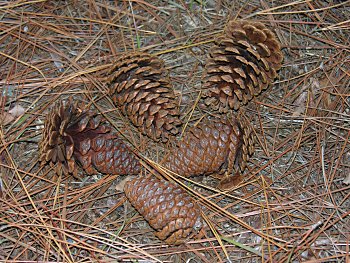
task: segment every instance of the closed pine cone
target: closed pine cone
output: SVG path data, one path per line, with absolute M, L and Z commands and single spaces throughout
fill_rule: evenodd
M 72 103 L 71 98 L 69 101 L 61 102 L 56 105 L 48 114 L 45 121 L 42 139 L 39 145 L 40 153 L 40 159 L 43 164 L 48 163 L 56 169 L 57 173 L 66 175 L 71 174 L 77 177 L 77 161 L 81 166 L 88 174 L 96 174 L 97 172 L 113 174 L 138 174 L 140 170 L 140 164 L 138 160 L 123 141 L 115 134 L 111 132 L 111 128 L 106 123 L 102 116 L 84 108 L 84 106 Z
M 182 176 L 188 177 L 193 176 L 215 174 L 215 176 L 226 180 L 225 186 L 219 183 L 219 188 L 223 190 L 227 190 L 232 187 L 227 184 L 227 177 L 243 172 L 250 155 L 253 153 L 254 148 L 250 126 L 243 126 L 238 122 L 236 118 L 222 118 L 220 119 L 207 119 L 203 121 L 195 127 L 191 128 L 170 152 L 166 158 L 163 165 L 171 171 Z
M 245 104 L 267 87 L 274 79 L 277 75 L 276 71 L 281 68 L 281 63 L 283 59 L 279 43 L 272 31 L 259 22 L 243 21 L 230 21 L 226 26 L 223 34 L 215 40 L 215 45 L 211 50 L 205 66 L 206 72 L 204 75 L 204 92 L 205 104 L 209 106 L 213 109 L 222 112 L 226 112 L 230 109 L 238 109 L 241 105 Z
M 166 142 L 170 136 L 178 133 L 178 127 L 181 123 L 179 116 L 179 109 L 175 97 L 168 75 L 168 71 L 164 68 L 163 61 L 158 58 L 147 53 L 139 52 L 132 52 L 121 56 L 108 73 L 110 75 L 108 81 L 110 88 L 110 94 L 114 102 L 121 110 L 141 132 L 156 141 L 161 141 Z
M 124 187 L 124 191 L 126 196 L 130 202 L 136 209 L 146 220 L 152 228 L 156 230 L 156 236 L 170 245 L 178 245 L 184 242 L 189 235 L 202 227 L 201 211 L 198 205 L 193 200 L 188 193 L 174 183 L 162 180 L 160 180 L 153 176 L 147 176 L 145 177 L 137 177 L 127 182 Z
M 236 153 L 233 169 L 230 167 L 233 164 L 229 165 L 228 171 L 218 176 L 221 179 L 218 185 L 219 189 L 224 191 L 226 190 L 230 190 L 238 184 L 239 184 L 243 177 L 242 175 L 246 167 L 250 157 L 253 155 L 255 149 L 254 145 L 255 143 L 253 131 L 252 127 L 249 121 L 241 114 L 237 114 L 237 120 L 242 131 L 241 140 L 241 144 Z M 232 173 L 229 171 L 233 171 Z

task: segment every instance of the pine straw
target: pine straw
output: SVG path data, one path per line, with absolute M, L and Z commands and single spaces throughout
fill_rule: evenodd
M 270 262 L 350 262 L 350 185 L 345 182 L 350 180 L 350 98 L 350 37 L 349 33 L 350 1 L 202 1 L 118 1 L 3 1 L 0 6 L 1 114 L 20 104 L 27 112 L 0 130 L 0 174 L 0 260 L 73 262 L 84 261 L 203 262 Z M 228 18 L 247 18 L 261 21 L 275 30 L 284 48 L 285 59 L 278 81 L 245 108 L 246 115 L 254 125 L 258 141 L 256 151 L 243 182 L 232 193 L 220 193 L 211 187 L 216 180 L 209 178 L 174 179 L 188 188 L 201 205 L 208 221 L 204 236 L 179 247 L 167 246 L 156 238 L 150 228 L 128 203 L 123 194 L 114 189 L 120 178 L 115 175 L 86 177 L 80 181 L 72 178 L 58 178 L 48 166 L 42 167 L 38 162 L 38 144 L 46 111 L 56 101 L 71 96 L 82 99 L 102 112 L 144 157 L 155 162 L 156 169 L 164 151 L 163 147 L 152 143 L 131 127 L 106 96 L 103 74 L 118 53 L 139 48 L 161 56 L 170 70 L 174 86 L 181 98 L 181 110 L 185 121 L 189 127 L 206 113 L 197 108 L 203 63 L 215 35 L 221 31 Z

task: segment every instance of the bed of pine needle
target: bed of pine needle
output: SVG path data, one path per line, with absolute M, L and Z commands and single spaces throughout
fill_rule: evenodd
M 350 1 L 332 0 L 327 1 L 209 0 L 129 1 L 85 0 L 50 1 L 46 0 L 0 1 L 0 178 L 0 260 L 16 262 L 31 261 L 64 262 L 316 262 L 350 262 Z M 253 124 L 257 139 L 255 154 L 249 163 L 242 183 L 231 193 L 222 193 L 212 188 L 216 181 L 209 177 L 174 179 L 195 191 L 194 197 L 201 205 L 208 223 L 203 236 L 180 246 L 168 246 L 155 237 L 152 230 L 115 187 L 122 178 L 117 175 L 84 176 L 81 180 L 58 176 L 47 166 L 42 167 L 38 161 L 38 146 L 46 113 L 56 101 L 72 96 L 80 99 L 103 114 L 145 160 L 154 160 L 153 169 L 157 169 L 167 145 L 158 145 L 143 136 L 124 118 L 106 95 L 107 89 L 102 75 L 121 52 L 140 49 L 160 56 L 171 73 L 172 84 L 178 96 L 185 130 L 208 112 L 198 109 L 203 68 L 208 50 L 229 19 L 249 19 L 263 22 L 275 32 L 283 47 L 284 61 L 278 77 L 271 87 L 245 107 L 246 114 Z

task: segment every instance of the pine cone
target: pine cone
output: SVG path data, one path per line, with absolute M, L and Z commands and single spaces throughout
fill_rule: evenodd
M 160 180 L 152 176 L 147 176 L 145 177 L 139 177 L 127 182 L 124 187 L 125 194 L 129 201 L 136 209 L 156 231 L 156 236 L 160 239 L 165 241 L 169 245 L 173 244 L 177 245 L 183 243 L 188 236 L 195 230 L 197 230 L 202 227 L 201 211 L 198 205 L 193 200 L 188 193 L 178 186 L 171 182 Z
M 187 177 L 201 175 L 207 175 L 215 173 L 215 176 L 225 180 L 233 174 L 242 173 L 246 167 L 246 163 L 254 150 L 251 130 L 247 127 L 243 126 L 233 117 L 231 120 L 222 118 L 222 119 L 205 120 L 195 127 L 189 130 L 182 140 L 178 142 L 175 148 L 171 149 L 169 154 L 163 164 L 166 168 L 182 176 Z M 221 188 L 219 183 L 219 188 L 224 190 L 228 187 Z
M 179 133 L 177 128 L 181 123 L 179 116 L 179 109 L 177 105 L 174 93 L 172 89 L 168 75 L 168 71 L 164 68 L 163 61 L 147 53 L 137 52 L 132 52 L 121 56 L 108 73 L 110 76 L 108 81 L 110 88 L 110 94 L 116 106 L 120 107 L 121 110 L 141 132 L 156 141 L 161 141 L 166 142 L 170 136 Z
M 113 174 L 138 174 L 140 170 L 140 163 L 124 142 L 115 134 L 111 132 L 111 128 L 107 125 L 101 115 L 96 114 L 90 110 L 85 109 L 84 106 L 72 103 L 71 98 L 69 101 L 58 103 L 49 113 L 46 118 L 44 127 L 42 140 L 39 145 L 40 151 L 40 159 L 42 163 L 49 163 L 52 167 L 56 165 L 56 170 L 58 174 L 72 174 L 77 177 L 77 165 L 77 161 L 88 174 L 96 174 L 97 172 Z
M 241 105 L 245 104 L 267 87 L 277 75 L 276 71 L 281 68 L 281 64 L 283 56 L 280 50 L 280 45 L 274 34 L 262 24 L 258 22 L 244 21 L 230 21 L 226 26 L 223 34 L 215 41 L 215 45 L 211 50 L 205 67 L 207 72 L 204 75 L 204 102 L 213 109 L 222 112 L 226 112 L 230 109 L 238 109 Z
M 242 114 L 238 114 L 237 119 L 242 132 L 241 138 L 241 142 L 239 147 L 237 147 L 237 152 L 231 151 L 230 150 L 231 158 L 229 154 L 229 160 L 231 160 L 235 157 L 234 162 L 230 161 L 228 167 L 227 171 L 233 171 L 233 173 L 227 172 L 223 174 L 219 174 L 218 178 L 220 179 L 218 186 L 219 189 L 223 191 L 228 191 L 240 183 L 243 179 L 242 175 L 246 167 L 250 157 L 253 155 L 255 147 L 254 146 L 255 143 L 253 131 L 249 121 L 242 116 Z

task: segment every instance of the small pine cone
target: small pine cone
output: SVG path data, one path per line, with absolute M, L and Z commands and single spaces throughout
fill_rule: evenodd
M 234 118 L 230 120 L 222 118 L 222 119 L 205 120 L 195 127 L 189 130 L 182 140 L 178 142 L 175 148 L 171 149 L 169 154 L 163 164 L 166 168 L 182 176 L 188 177 L 193 176 L 214 174 L 221 179 L 234 174 L 241 173 L 245 168 L 247 162 L 251 154 L 250 150 L 255 149 L 250 145 L 245 144 L 253 142 L 250 137 L 252 133 L 244 127 Z M 222 174 L 226 172 L 226 176 Z
M 156 141 L 166 142 L 170 136 L 178 133 L 178 127 L 181 123 L 179 116 L 179 108 L 177 104 L 174 92 L 171 86 L 168 75 L 168 71 L 164 68 L 163 61 L 158 58 L 147 53 L 137 52 L 132 52 L 121 56 L 109 72 L 109 76 L 108 81 L 110 88 L 109 92 L 115 105 L 119 107 L 124 115 L 128 116 L 132 123 L 144 134 Z
M 147 176 L 145 177 L 137 177 L 125 183 L 124 190 L 125 194 L 129 201 L 146 220 L 152 228 L 156 230 L 156 236 L 170 245 L 178 245 L 185 242 L 191 233 L 199 230 L 202 226 L 201 209 L 193 200 L 188 193 L 178 186 L 171 182 L 160 180 L 153 176 Z
M 283 57 L 280 49 L 280 45 L 274 34 L 262 24 L 258 22 L 244 21 L 230 21 L 226 26 L 223 34 L 215 41 L 215 45 L 211 50 L 205 67 L 204 82 L 204 90 L 203 95 L 205 104 L 213 109 L 222 112 L 226 112 L 230 109 L 237 109 L 251 100 L 253 96 L 260 94 L 262 90 L 266 89 L 277 75 L 276 71 L 281 68 Z
M 83 106 L 69 101 L 58 103 L 48 114 L 45 121 L 42 139 L 39 145 L 40 153 L 40 159 L 42 163 L 49 163 L 52 167 L 56 165 L 56 170 L 58 174 L 72 174 L 77 177 L 77 161 L 88 174 L 94 174 L 98 172 L 114 174 L 138 174 L 140 171 L 140 163 L 128 147 L 117 135 L 112 133 L 110 127 L 106 124 L 104 119 L 90 110 L 86 110 Z

